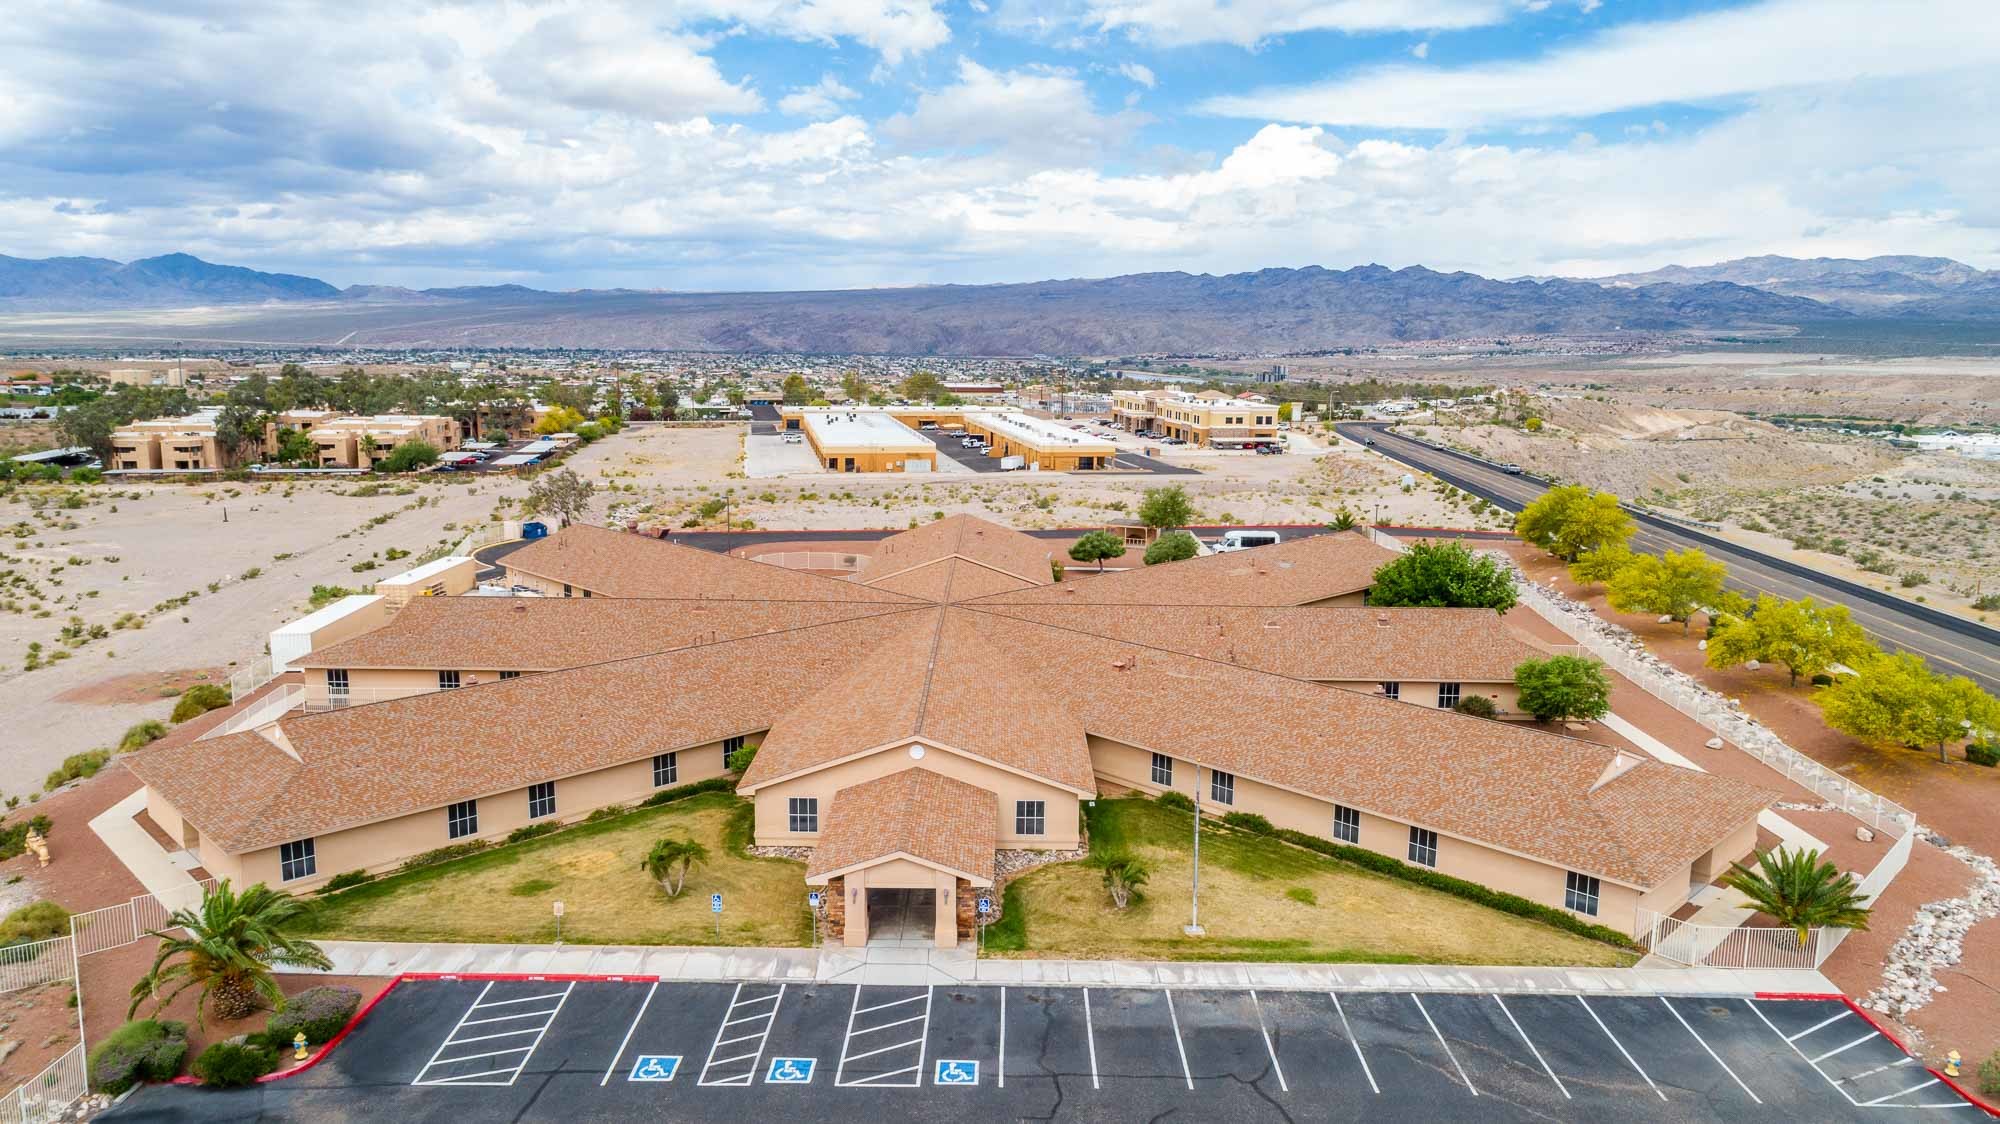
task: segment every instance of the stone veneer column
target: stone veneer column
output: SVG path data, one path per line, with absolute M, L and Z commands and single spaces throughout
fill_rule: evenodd
M 977 922 L 976 907 L 978 894 L 990 891 L 974 889 L 966 879 L 958 879 L 956 883 L 957 902 L 956 907 L 958 940 L 965 941 L 975 939 Z
M 831 878 L 822 890 L 823 909 L 825 917 L 824 940 L 830 944 L 840 942 L 843 937 L 846 912 L 844 878 Z

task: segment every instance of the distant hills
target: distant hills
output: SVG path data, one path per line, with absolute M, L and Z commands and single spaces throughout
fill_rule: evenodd
M 337 288 L 314 278 L 215 264 L 183 253 L 123 263 L 98 258 L 0 259 L 0 314 L 31 322 L 39 311 L 77 314 L 62 331 L 85 335 L 94 318 L 107 325 L 138 309 L 163 332 L 179 328 L 172 309 L 205 309 L 186 318 L 188 334 L 243 341 L 395 347 L 517 346 L 978 355 L 1098 355 L 1143 352 L 1293 352 L 1394 342 L 1549 334 L 1759 328 L 1867 317 L 2000 320 L 2000 275 L 1943 258 L 1797 259 L 1771 256 L 1591 279 L 1495 279 L 1423 268 L 1271 269 L 1222 276 L 1169 272 L 1011 284 L 788 292 L 543 291 L 518 285 L 412 289 L 374 284 Z

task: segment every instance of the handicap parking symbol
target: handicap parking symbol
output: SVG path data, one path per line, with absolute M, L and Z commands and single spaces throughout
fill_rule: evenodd
M 638 1082 L 666 1082 L 673 1081 L 683 1057 L 678 1055 L 640 1055 L 636 1058 L 627 1081 Z
M 816 1058 L 803 1058 L 781 1057 L 772 1059 L 766 1078 L 766 1083 L 793 1084 L 807 1084 L 811 1082 L 816 1063 Z
M 937 1060 L 933 1084 L 941 1086 L 974 1086 L 978 1084 L 979 1061 L 974 1060 Z

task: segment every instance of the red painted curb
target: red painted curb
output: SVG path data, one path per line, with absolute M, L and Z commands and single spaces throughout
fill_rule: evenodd
M 1906 1055 L 1916 1057 L 1906 1044 L 1881 1024 L 1873 1015 L 1844 994 L 1834 993 L 1807 993 L 1757 992 L 1754 998 L 1762 1000 L 1838 1000 Z M 1962 1085 L 1959 1081 L 1930 1066 L 1925 1066 L 1926 1070 L 1972 1105 L 1991 1116 L 2000 1117 L 2000 1107 L 1988 1102 Z
M 1865 1021 L 1878 1033 L 1893 1043 L 1906 1054 L 1913 1054 L 1906 1045 L 1877 1021 L 1874 1016 L 1854 1002 L 1843 995 L 1841 999 L 1849 1009 Z
M 1846 1001 L 1846 997 L 1839 993 L 1783 992 L 1755 992 L 1754 998 L 1762 1000 L 1813 1000 Z

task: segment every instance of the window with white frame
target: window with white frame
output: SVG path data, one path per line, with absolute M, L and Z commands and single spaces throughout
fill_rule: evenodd
M 1400 700 L 1400 682 L 1390 681 L 1380 683 L 1381 693 L 1385 698 L 1393 700 Z
M 1599 912 L 1600 894 L 1600 882 L 1598 878 L 1574 872 L 1568 872 L 1566 877 L 1565 908 L 1589 916 L 1597 916 Z
M 1217 770 L 1211 772 L 1211 798 L 1214 802 L 1225 805 L 1233 804 L 1235 779 L 1233 774 Z
M 447 809 L 447 818 L 448 838 L 455 839 L 477 834 L 478 830 L 477 800 L 468 800 L 449 805 Z
M 818 801 L 816 797 L 794 797 L 788 799 L 788 830 L 794 833 L 816 833 L 818 829 Z
M 1351 844 L 1358 844 L 1360 832 L 1360 814 L 1357 809 L 1336 805 L 1334 811 L 1333 833 L 1336 840 Z
M 555 815 L 556 809 L 555 782 L 545 782 L 531 785 L 528 790 L 529 797 L 528 818 L 533 819 Z
M 329 698 L 340 699 L 348 697 L 350 693 L 350 684 L 349 673 L 348 669 L 327 669 L 326 674 L 326 680 Z
M 518 670 L 503 670 L 498 672 L 498 676 L 500 680 L 508 680 L 517 678 L 521 676 L 522 672 Z
M 1171 787 L 1173 783 L 1173 760 L 1170 756 L 1158 753 L 1151 753 L 1151 778 L 1153 783 L 1165 787 Z
M 461 685 L 461 673 L 457 670 L 439 670 L 438 675 L 438 689 L 443 690 L 458 689 Z
M 1436 706 L 1440 709 L 1450 709 L 1456 707 L 1461 697 L 1461 684 L 1456 682 L 1439 683 Z
M 1409 831 L 1408 856 L 1410 861 L 1428 867 L 1435 867 L 1437 863 L 1437 833 L 1433 831 L 1412 826 Z
M 652 774 L 653 786 L 657 788 L 677 783 L 678 773 L 676 753 L 654 755 L 652 762 Z
M 1046 808 L 1045 801 L 1037 800 L 1020 800 L 1016 802 L 1015 834 L 1025 836 L 1037 836 L 1045 834 L 1046 826 Z
M 281 881 L 290 881 L 310 877 L 316 873 L 315 841 L 311 838 L 285 843 L 280 846 Z

